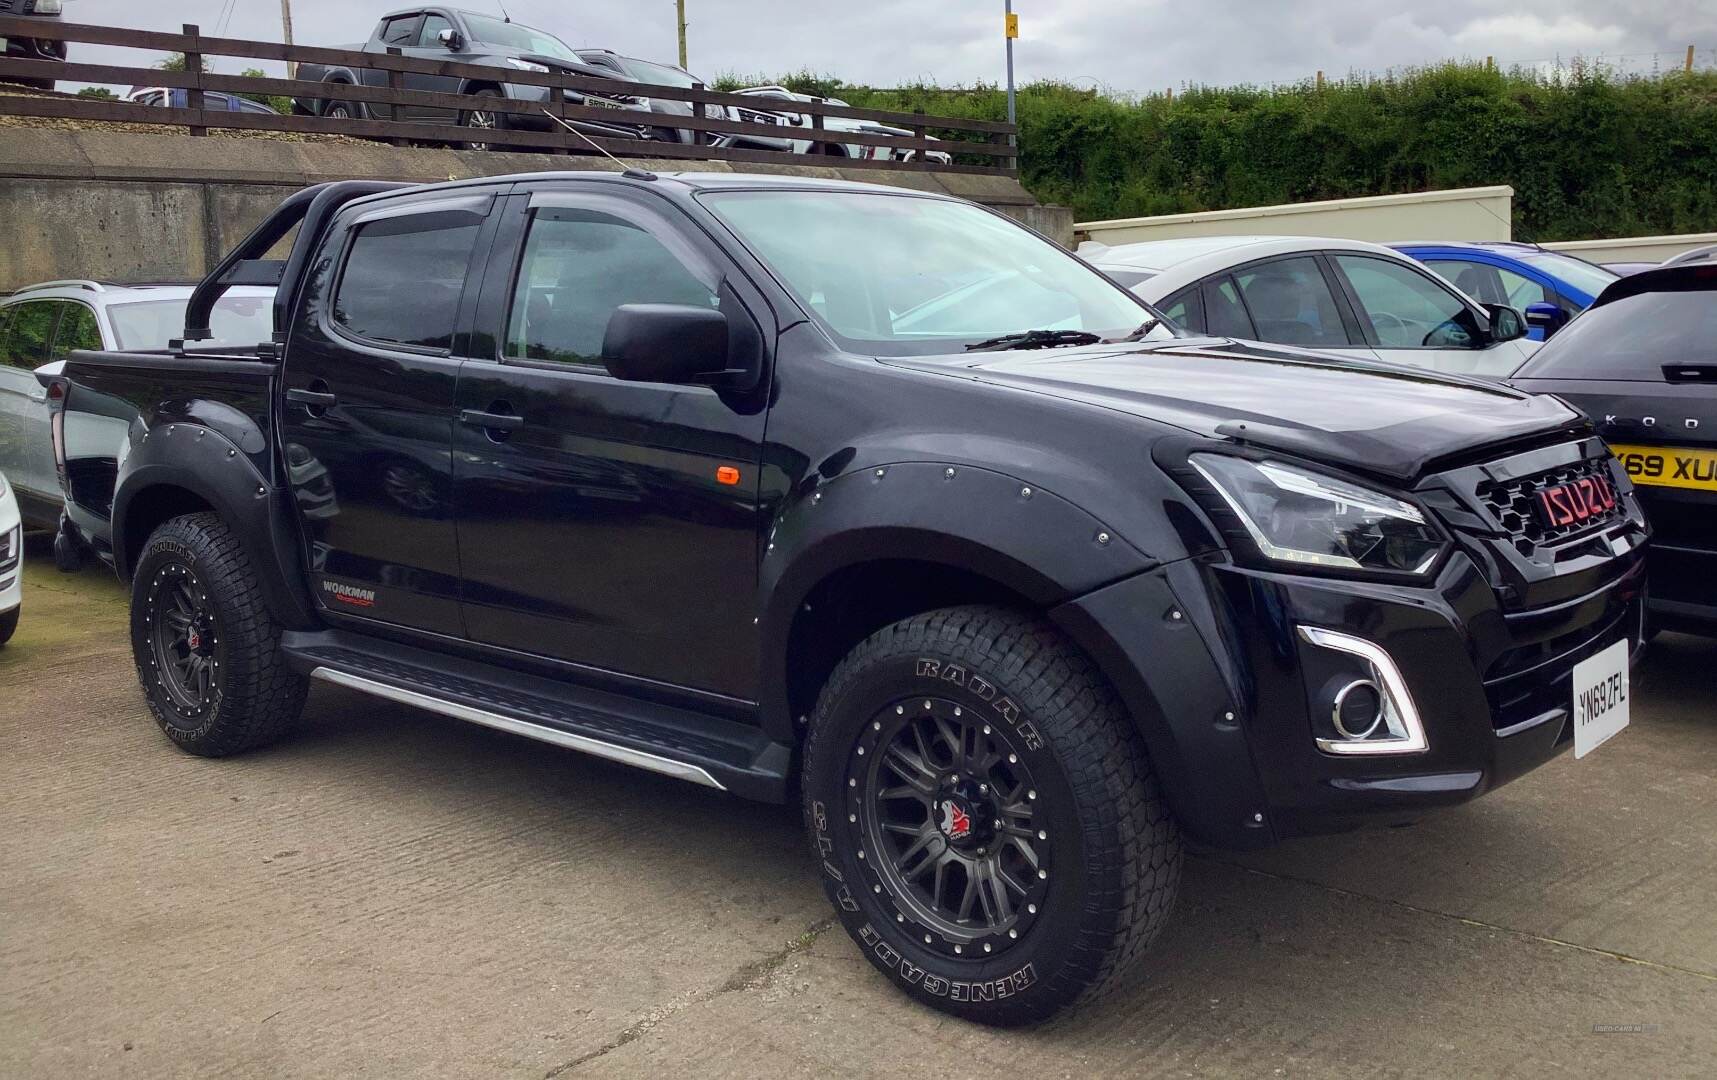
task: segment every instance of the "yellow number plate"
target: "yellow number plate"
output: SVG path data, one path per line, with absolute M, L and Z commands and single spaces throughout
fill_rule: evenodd
M 1631 480 L 1636 484 L 1676 487 L 1717 492 L 1717 451 L 1670 447 L 1644 447 L 1624 445 L 1611 445 L 1612 451 L 1623 463 Z

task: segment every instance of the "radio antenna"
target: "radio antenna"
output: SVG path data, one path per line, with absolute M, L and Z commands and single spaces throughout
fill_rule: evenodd
M 503 0 L 496 0 L 497 6 L 501 10 L 505 22 L 510 23 L 511 21 L 510 14 L 502 1 Z
M 630 166 L 562 118 L 543 108 L 541 111 L 552 120 L 579 137 L 614 163 L 622 167 L 622 175 L 637 179 L 654 180 L 658 178 L 655 173 L 634 165 Z

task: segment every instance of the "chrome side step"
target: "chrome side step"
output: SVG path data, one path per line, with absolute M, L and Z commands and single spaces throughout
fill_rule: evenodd
M 448 700 L 325 666 L 317 666 L 310 672 L 310 676 L 376 696 L 528 738 L 563 747 L 723 791 L 729 789 L 702 767 L 483 709 L 464 703 Z

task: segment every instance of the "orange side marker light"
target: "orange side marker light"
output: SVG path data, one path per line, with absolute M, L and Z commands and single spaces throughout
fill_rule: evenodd
M 730 486 L 739 485 L 741 477 L 740 470 L 736 467 L 728 465 L 717 466 L 716 475 L 717 483 Z

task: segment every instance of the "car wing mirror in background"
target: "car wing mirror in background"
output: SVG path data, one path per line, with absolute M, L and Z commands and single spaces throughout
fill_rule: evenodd
M 1490 340 L 1494 342 L 1505 342 L 1525 337 L 1528 331 L 1527 320 L 1518 310 L 1505 305 L 1485 304 L 1484 308 L 1490 320 Z
M 1528 305 L 1523 312 L 1526 324 L 1530 327 L 1544 330 L 1547 337 L 1565 322 L 1561 308 L 1552 303 L 1540 301 Z
M 457 28 L 447 28 L 438 32 L 437 37 L 438 42 L 449 51 L 458 51 L 464 48 L 465 40 L 463 35 Z
M 608 373 L 621 380 L 666 383 L 709 383 L 728 372 L 731 353 L 729 319 L 721 310 L 688 305 L 662 304 L 628 304 L 616 308 L 607 325 L 601 356 Z

